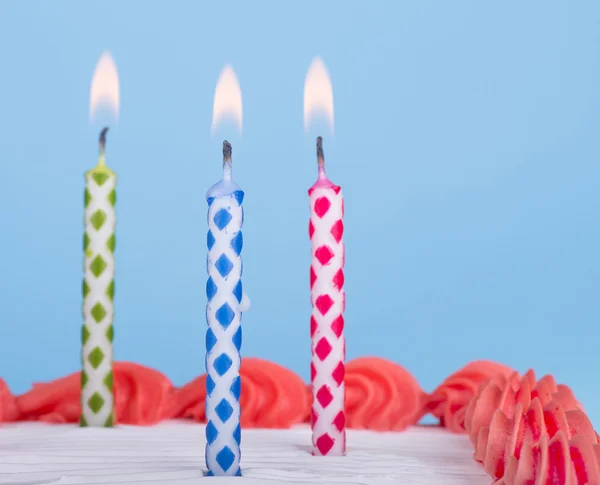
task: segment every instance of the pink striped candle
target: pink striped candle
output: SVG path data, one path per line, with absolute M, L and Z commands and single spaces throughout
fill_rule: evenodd
M 330 182 L 325 174 L 322 138 L 317 137 L 318 181 L 309 189 L 310 209 L 309 233 L 312 249 L 312 262 L 310 272 L 310 281 L 312 310 L 311 321 L 312 357 L 311 364 L 311 381 L 313 398 L 311 424 L 313 447 L 313 455 L 328 456 L 340 456 L 345 454 L 346 443 L 345 426 L 345 389 L 344 385 L 345 365 L 345 340 L 343 334 L 344 322 L 343 313 L 345 308 L 344 275 L 343 270 L 345 254 L 342 237 L 343 228 L 344 201 L 341 188 Z

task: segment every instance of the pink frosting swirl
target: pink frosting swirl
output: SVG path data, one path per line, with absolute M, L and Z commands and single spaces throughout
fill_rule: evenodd
M 552 376 L 547 375 L 538 380 L 532 370 L 521 376 L 502 365 L 486 361 L 472 362 L 449 377 L 429 395 L 424 394 L 414 377 L 399 365 L 380 358 L 368 357 L 349 362 L 346 367 L 346 423 L 348 427 L 382 431 L 399 430 L 418 422 L 423 415 L 430 413 L 439 418 L 442 425 L 453 431 L 466 433 L 475 450 L 474 457 L 495 480 L 497 485 L 600 485 L 600 443 L 589 419 L 569 388 L 556 382 Z M 200 376 L 177 390 L 165 376 L 154 370 L 133 363 L 117 362 L 114 366 L 114 384 L 116 416 L 118 423 L 148 425 L 170 418 L 184 418 L 205 421 L 205 375 Z M 241 399 L 243 427 L 286 428 L 310 419 L 311 389 L 294 373 L 278 365 L 261 359 L 244 358 L 241 369 L 243 380 Z M 0 421 L 39 420 L 53 423 L 76 422 L 80 414 L 80 373 L 75 373 L 49 383 L 35 384 L 29 392 L 15 398 L 0 379 Z
M 354 359 L 346 365 L 345 383 L 346 387 L 346 425 L 350 428 L 367 429 L 380 431 L 401 430 L 418 422 L 420 415 L 424 393 L 413 376 L 401 366 L 384 359 L 373 357 Z
M 487 382 L 469 404 L 465 413 L 465 428 L 475 449 L 474 458 L 482 463 L 485 470 L 502 485 L 548 484 L 556 485 L 600 483 L 592 481 L 580 481 L 581 477 L 594 475 L 598 468 L 594 451 L 598 446 L 598 437 L 590 421 L 568 387 L 563 385 L 557 385 L 553 377 L 548 375 L 536 380 L 534 372 L 530 370 L 522 378 L 515 373 L 509 376 L 499 375 Z
M 268 361 L 256 358 L 243 358 L 240 370 L 242 378 L 242 387 L 240 399 L 241 409 L 241 425 L 245 427 L 266 428 L 288 428 L 303 421 L 310 408 L 309 396 L 306 385 L 296 374 L 283 367 Z M 206 376 L 202 375 L 174 392 L 168 416 L 174 418 L 188 418 L 204 422 L 206 418 L 205 413 L 205 382 Z
M 17 404 L 16 398 L 10 391 L 4 380 L 0 379 L 0 422 L 11 422 L 17 420 L 19 415 L 19 410 Z
M 399 365 L 384 359 L 368 357 L 349 362 L 346 367 L 346 418 L 348 427 L 383 431 L 403 429 L 419 420 L 425 395 L 412 375 Z M 181 388 L 175 389 L 166 377 L 153 369 L 127 362 L 115 362 L 114 370 L 115 409 L 118 423 L 144 425 L 154 424 L 163 419 L 182 418 L 205 422 L 205 375 L 201 375 Z M 259 358 L 244 358 L 240 370 L 243 380 L 241 398 L 242 411 L 241 422 L 243 427 L 286 428 L 310 420 L 311 390 L 296 374 L 281 366 Z M 10 393 L 0 394 L 0 411 L 4 411 L 4 420 L 40 420 L 52 423 L 78 422 L 80 414 L 80 372 L 47 383 L 35 384 L 31 390 L 15 399 Z
M 498 485 L 525 485 L 529 484 L 552 485 L 598 485 L 600 481 L 599 461 L 600 455 L 600 447 L 582 435 L 575 436 L 569 440 L 563 431 L 559 431 L 551 438 L 545 433 L 537 443 L 525 442 L 519 457 L 511 456 L 507 459 L 505 475 L 494 483 Z
M 139 424 L 144 425 L 157 423 L 163 418 L 168 407 L 172 392 L 172 386 L 169 380 L 163 375 L 156 371 L 137 364 L 122 362 L 116 362 L 114 366 L 114 382 L 115 408 L 118 423 L 127 424 Z M 77 372 L 51 382 L 34 384 L 31 390 L 17 398 L 16 403 L 19 411 L 18 420 L 37 420 L 53 423 L 77 422 L 81 414 L 80 393 L 80 373 Z
M 491 378 L 499 376 L 506 376 L 513 371 L 504 365 L 489 361 L 480 360 L 471 362 L 445 379 L 433 392 L 425 397 L 421 415 L 431 414 L 440 420 L 441 425 L 454 432 L 465 432 L 465 413 L 468 405 L 478 391 L 480 386 Z

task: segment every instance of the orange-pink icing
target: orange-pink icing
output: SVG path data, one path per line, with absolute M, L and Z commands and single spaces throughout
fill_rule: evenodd
M 470 401 L 477 393 L 481 385 L 492 377 L 508 375 L 513 370 L 503 365 L 489 361 L 480 360 L 471 362 L 445 379 L 432 393 L 426 396 L 422 409 L 422 415 L 431 414 L 440 420 L 441 425 L 454 432 L 464 432 L 464 416 L 466 408 Z
M 305 384 L 297 375 L 283 367 L 268 361 L 256 358 L 243 358 L 240 370 L 242 378 L 242 389 L 240 399 L 242 411 L 241 418 L 241 424 L 245 427 L 276 428 L 287 428 L 301 422 L 306 415 L 310 406 L 309 395 Z M 168 414 L 169 418 L 188 418 L 200 421 L 205 421 L 205 375 L 201 375 L 181 388 L 174 391 L 172 398 L 172 406 Z
M 169 380 L 159 372 L 137 364 L 122 362 L 116 362 L 113 367 L 114 377 L 115 409 L 118 423 L 145 425 L 155 424 L 165 417 L 165 411 L 172 396 L 172 386 Z M 18 420 L 38 420 L 53 423 L 76 422 L 79 418 L 81 410 L 80 401 L 80 373 L 77 372 L 51 382 L 34 384 L 31 390 L 16 399 L 19 412 Z
M 16 399 L 10 391 L 4 380 L 0 379 L 0 422 L 10 422 L 14 421 L 18 419 L 20 413 L 17 404 Z
M 412 375 L 398 364 L 374 356 L 349 361 L 346 366 L 346 427 L 383 431 L 400 430 L 417 423 L 426 413 L 437 417 L 442 425 L 454 432 L 466 432 L 474 447 L 474 457 L 495 480 L 495 485 L 600 485 L 600 442 L 589 419 L 569 388 L 548 375 L 538 380 L 531 369 L 522 376 L 505 366 L 490 361 L 474 361 L 449 376 L 430 394 L 424 393 Z M 205 422 L 205 375 L 200 376 L 179 389 L 174 387 L 165 375 L 146 367 L 128 362 L 116 362 L 114 366 L 114 387 L 117 422 L 124 424 L 151 425 L 163 419 L 185 418 Z M 243 381 L 241 398 L 243 427 L 286 428 L 310 420 L 311 389 L 296 374 L 281 366 L 259 358 L 243 358 L 241 370 Z M 80 414 L 80 373 L 75 373 L 48 383 L 36 384 L 25 394 L 14 397 L 0 378 L 0 422 L 24 420 L 40 420 L 52 423 L 77 422 Z
M 465 413 L 465 428 L 475 449 L 474 458 L 481 462 L 485 470 L 502 485 L 546 484 L 551 485 L 599 484 L 598 463 L 597 458 L 600 452 L 597 435 L 591 423 L 567 386 L 557 385 L 553 377 L 548 375 L 536 380 L 534 372 L 530 370 L 522 377 L 515 373 L 509 376 L 498 375 L 487 382 L 470 402 Z
M 368 429 L 380 431 L 401 430 L 418 422 L 424 394 L 414 377 L 407 371 L 397 364 L 380 358 L 369 357 L 352 360 L 346 366 L 345 384 L 346 388 L 346 425 L 350 428 Z

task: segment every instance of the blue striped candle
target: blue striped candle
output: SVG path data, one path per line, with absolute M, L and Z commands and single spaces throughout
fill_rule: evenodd
M 207 299 L 206 315 L 208 327 L 206 335 L 206 418 L 206 463 L 209 476 L 241 476 L 240 461 L 240 445 L 241 439 L 240 416 L 241 412 L 239 399 L 241 390 L 240 368 L 241 360 L 240 351 L 242 339 L 241 312 L 249 308 L 249 301 L 242 289 L 242 266 L 241 253 L 243 242 L 241 230 L 244 218 L 242 204 L 244 193 L 231 179 L 231 146 L 226 140 L 223 144 L 223 179 L 207 192 L 208 212 L 208 227 L 207 243 L 208 251 L 207 266 L 208 278 L 206 287 Z

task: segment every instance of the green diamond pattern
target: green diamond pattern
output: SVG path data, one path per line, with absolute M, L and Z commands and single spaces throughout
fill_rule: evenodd
M 93 308 L 92 306 L 91 313 L 93 317 L 96 321 L 98 323 L 100 323 L 106 315 L 106 311 L 104 307 L 102 306 L 100 302 L 98 302 Z
M 88 360 L 94 369 L 97 369 L 101 364 L 104 359 L 104 354 L 100 348 L 101 347 L 95 347 L 92 351 L 88 356 Z
M 108 239 L 106 244 L 111 253 L 114 253 L 115 247 L 115 237 L 114 232 Z
M 106 290 L 106 295 L 111 299 L 109 300 L 113 301 L 114 295 L 114 280 L 111 280 Z
M 112 369 L 106 376 L 103 381 L 105 386 L 107 387 L 109 391 L 112 391 L 113 389 L 113 374 Z
M 93 369 L 99 369 L 107 358 L 105 345 L 111 346 L 114 336 L 114 328 L 110 321 L 105 320 L 108 314 L 107 308 L 100 302 L 96 302 L 90 312 L 93 319 L 99 324 L 104 322 L 109 324 L 104 333 L 108 341 L 103 345 L 94 347 L 85 359 Z M 102 422 L 96 422 L 91 413 L 99 415 L 104 407 L 112 404 L 103 398 L 106 392 L 101 388 L 90 388 L 89 374 L 81 370 L 81 388 L 87 388 L 93 393 L 88 400 L 80 417 L 80 426 L 85 427 L 89 426 L 88 421 L 95 425 L 102 425 Z M 92 245 L 91 230 L 88 226 L 83 239 L 83 246 L 87 261 L 91 261 L 88 267 L 95 278 L 100 278 L 106 271 L 109 265 L 109 256 L 103 257 L 95 251 L 90 251 Z M 111 208 L 116 205 L 116 193 L 115 189 L 107 187 L 108 194 L 105 200 L 111 205 L 97 210 L 91 208 L 92 212 L 87 221 L 96 231 L 100 231 L 107 223 Z M 92 172 L 91 177 L 98 186 L 104 185 L 110 178 L 111 174 L 100 172 Z M 112 370 L 105 373 L 102 383 L 111 394 L 114 388 L 114 375 Z M 91 326 L 82 325 L 81 337 L 83 346 L 91 341 Z M 84 190 L 84 202 L 86 209 L 90 209 L 90 205 L 93 199 L 93 184 Z M 92 283 L 97 284 L 93 278 L 88 281 L 84 278 L 82 285 L 82 292 L 85 300 L 91 293 Z M 105 289 L 105 293 L 112 303 L 115 290 L 114 280 L 111 280 Z M 105 427 L 114 427 L 115 421 L 114 409 L 107 409 L 110 413 L 103 425 Z M 115 249 L 115 234 L 110 234 L 106 241 L 106 248 L 113 253 Z M 88 367 L 87 372 L 92 372 Z M 91 278 L 88 273 L 87 279 Z
M 99 255 L 97 255 L 95 259 L 91 262 L 90 269 L 94 275 L 94 276 L 99 277 L 105 269 L 107 265 L 103 258 Z
M 82 328 L 82 345 L 85 345 L 89 338 L 91 334 L 86 325 L 83 325 Z
M 96 172 L 92 174 L 92 177 L 96 183 L 100 186 L 101 186 L 108 180 L 109 176 L 108 174 L 101 172 Z
M 114 421 L 113 414 L 111 411 L 111 413 L 107 419 L 104 425 L 104 427 L 113 427 L 114 425 Z
M 99 209 L 91 215 L 90 221 L 94 228 L 98 231 L 103 225 L 106 220 L 107 217 L 105 212 L 100 209 Z
M 88 401 L 88 405 L 91 410 L 96 414 L 100 411 L 103 406 L 105 402 L 101 395 L 97 392 L 92 395 Z

